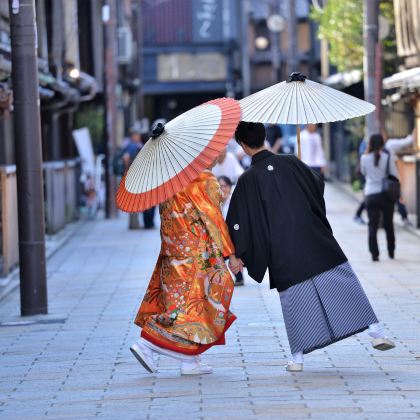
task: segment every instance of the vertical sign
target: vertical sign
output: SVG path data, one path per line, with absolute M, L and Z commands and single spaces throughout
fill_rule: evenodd
M 193 33 L 193 41 L 201 43 L 210 43 L 223 41 L 223 0 L 193 0 L 192 5 Z

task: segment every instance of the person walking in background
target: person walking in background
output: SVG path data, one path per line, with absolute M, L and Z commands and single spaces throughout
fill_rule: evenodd
M 361 141 L 358 148 L 358 152 L 359 160 L 358 158 L 359 165 L 359 169 L 358 171 L 361 183 L 361 187 L 362 185 L 364 188 L 365 181 L 365 177 L 361 174 L 360 169 L 360 158 L 365 154 L 368 142 L 365 136 Z M 356 213 L 353 219 L 356 223 L 363 225 L 367 224 L 366 223 L 365 219 L 364 219 L 362 214 L 366 207 L 365 199 L 363 199 L 356 211 Z
M 97 190 L 96 192 L 95 180 L 91 173 L 86 174 L 86 179 L 84 183 L 84 193 L 86 202 L 86 206 L 88 211 L 88 217 L 91 221 L 96 217 L 98 207 Z
M 216 163 L 212 170 L 213 173 L 217 178 L 221 176 L 228 176 L 232 184 L 235 184 L 240 175 L 244 172 L 244 170 L 239 162 L 237 158 L 233 153 L 228 151 L 225 149 L 216 160 Z
M 221 191 L 217 180 L 210 171 L 206 169 L 192 183 L 160 206 L 161 224 L 161 251 L 154 271 L 136 318 L 135 323 L 142 328 L 140 339 L 130 347 L 131 352 L 149 373 L 155 370 L 153 358 L 154 353 L 162 354 L 180 361 L 182 375 L 198 375 L 212 373 L 212 368 L 200 362 L 199 355 L 214 345 L 225 345 L 225 332 L 236 318 L 229 310 L 234 287 L 233 280 L 223 258 L 233 256 L 234 248 L 221 212 Z
M 308 124 L 305 128 L 301 133 L 301 160 L 309 166 L 313 170 L 323 177 L 325 172 L 326 162 L 324 150 L 323 148 L 321 135 L 318 133 L 316 124 Z
M 366 180 L 364 190 L 367 211 L 369 220 L 368 223 L 368 239 L 369 249 L 373 261 L 379 261 L 379 251 L 377 239 L 377 233 L 381 215 L 383 219 L 383 224 L 386 234 L 388 253 L 390 258 L 393 259 L 395 251 L 395 238 L 393 221 L 393 217 L 395 202 L 388 198 L 383 189 L 383 181 L 387 175 L 387 172 L 398 179 L 398 175 L 394 160 L 390 154 L 384 151 L 384 140 L 381 134 L 375 134 L 370 137 L 366 154 L 361 157 L 360 165 L 361 171 Z
M 415 141 L 416 137 L 416 129 L 413 129 L 412 133 L 405 137 L 406 138 L 398 139 L 394 138 L 386 140 L 385 143 L 384 150 L 388 152 L 391 158 L 396 162 L 396 154 L 404 148 L 412 146 Z M 403 223 L 406 226 L 412 226 L 412 224 L 408 217 L 408 212 L 401 196 L 397 202 L 397 207 Z M 360 224 L 365 224 L 362 214 L 366 207 L 365 199 L 359 206 L 354 217 L 354 221 Z M 359 156 L 362 156 L 365 152 L 368 142 L 365 140 L 363 140 L 359 148 Z M 386 133 L 383 133 L 383 138 L 386 139 L 387 138 Z
M 142 134 L 141 127 L 137 124 L 130 128 L 130 136 L 129 141 L 125 148 L 123 152 L 123 160 L 126 172 L 137 155 L 144 145 L 142 138 Z M 154 221 L 155 209 L 154 207 L 143 212 L 143 217 L 144 225 L 145 229 L 154 229 Z M 140 229 L 140 225 L 138 217 L 138 213 L 129 213 L 129 229 L 133 230 Z
M 227 214 L 228 210 L 229 207 L 234 185 L 231 180 L 228 176 L 223 175 L 219 177 L 218 176 L 218 181 L 221 188 L 222 194 L 222 214 L 225 219 L 226 219 Z
M 141 138 L 141 133 L 140 128 L 134 125 L 130 128 L 129 133 L 129 140 L 124 149 L 123 150 L 124 173 L 128 170 L 131 164 L 134 160 L 138 153 L 142 149 L 143 145 Z M 138 217 L 138 213 L 129 213 L 129 230 L 135 230 L 140 229 L 140 225 Z
M 239 179 L 231 200 L 227 218 L 227 222 L 235 248 L 235 256 L 230 259 L 234 274 L 241 265 L 247 266 L 249 275 L 258 282 L 262 281 L 268 268 L 271 289 L 276 288 L 279 294 L 292 356 L 286 367 L 286 371 L 297 372 L 303 370 L 303 355 L 324 347 L 369 328 L 373 348 L 385 351 L 396 346 L 387 338 L 354 271 L 335 238 L 327 218 L 323 195 L 324 183 L 321 177 L 293 155 L 275 155 L 264 147 L 265 128 L 263 124 L 240 122 L 234 135 L 248 155 L 252 156 L 252 166 Z
M 222 213 L 224 218 L 226 219 L 230 203 L 234 188 L 234 185 L 228 176 L 220 176 L 218 179 L 221 188 L 222 194 Z M 235 276 L 235 286 L 244 286 L 244 276 L 243 272 L 238 272 Z
M 283 134 L 282 130 L 280 126 L 276 124 L 268 124 L 266 127 L 266 138 L 269 144 L 270 148 L 270 149 L 273 153 L 277 154 L 281 152 L 282 144 Z

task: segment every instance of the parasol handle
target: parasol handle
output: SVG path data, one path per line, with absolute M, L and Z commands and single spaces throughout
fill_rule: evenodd
M 305 82 L 305 80 L 307 77 L 308 76 L 301 74 L 303 73 L 298 72 L 295 72 L 291 73 L 286 82 L 288 83 L 293 82 Z
M 165 127 L 163 124 L 159 123 L 157 123 L 152 129 L 151 133 L 151 137 L 154 139 L 155 139 L 161 135 L 164 131 Z
M 298 157 L 300 161 L 301 159 L 301 149 L 300 132 L 300 125 L 297 125 L 297 136 L 298 152 Z

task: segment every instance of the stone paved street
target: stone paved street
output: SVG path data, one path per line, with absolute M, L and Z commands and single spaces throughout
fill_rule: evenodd
M 0 419 L 84 419 L 95 417 L 110 419 L 265 419 L 407 419 L 420 417 L 420 239 L 402 229 L 397 230 L 397 259 L 391 262 L 384 254 L 380 263 L 371 263 L 367 248 L 366 228 L 351 221 L 356 202 L 334 187 L 327 188 L 327 206 L 335 233 L 361 279 L 378 315 L 384 322 L 387 332 L 398 344 L 397 350 L 382 353 L 373 351 L 366 333 L 358 335 L 307 356 L 303 374 L 289 374 L 284 371 L 288 346 L 277 292 L 269 290 L 267 282 L 261 286 L 249 279 L 245 287 L 236 289 L 232 309 L 239 318 L 228 333 L 226 346 L 212 349 L 202 358 L 214 367 L 213 375 L 198 377 L 180 377 L 177 365 L 171 359 L 159 358 L 157 376 L 148 375 L 127 350 L 139 332 L 132 322 L 160 249 L 158 231 L 128 232 L 125 216 L 117 220 L 85 224 L 67 244 L 49 260 L 49 291 L 50 313 L 49 323 L 0 326 Z M 0 322 L 11 320 L 19 313 L 19 293 L 15 291 L 0 303 Z M 381 231 L 381 246 L 384 251 L 384 235 Z

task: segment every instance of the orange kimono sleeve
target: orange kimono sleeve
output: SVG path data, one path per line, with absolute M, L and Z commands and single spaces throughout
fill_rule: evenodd
M 210 236 L 218 246 L 224 257 L 227 257 L 235 252 L 234 246 L 229 234 L 228 228 L 223 217 L 221 210 L 221 193 L 219 184 L 216 178 L 210 173 L 207 174 L 205 182 L 201 182 L 195 189 L 189 192 L 190 197 L 198 211 L 200 216 L 206 227 Z

